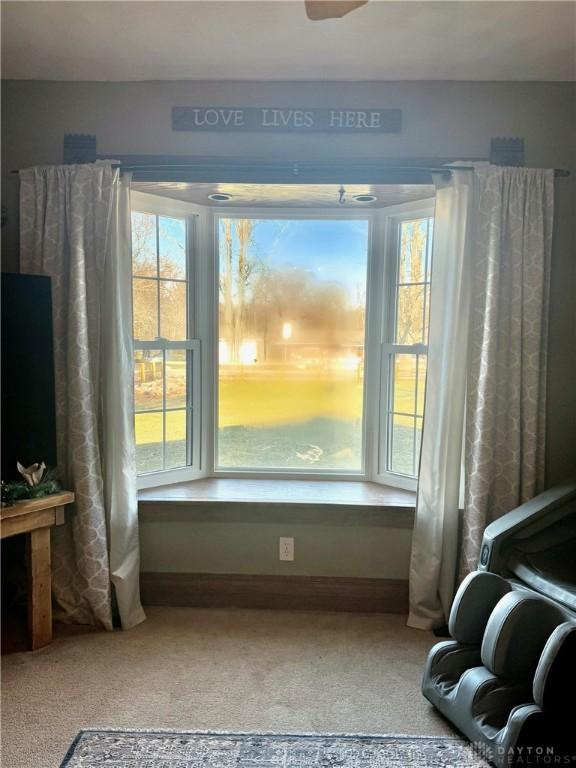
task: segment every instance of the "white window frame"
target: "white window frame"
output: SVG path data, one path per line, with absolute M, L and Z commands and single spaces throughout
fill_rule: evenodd
M 388 470 L 386 465 L 391 435 L 388 420 L 389 401 L 390 397 L 391 363 L 394 354 L 413 354 L 428 355 L 428 344 L 399 345 L 394 343 L 396 313 L 398 256 L 400 227 L 403 222 L 424 218 L 433 218 L 435 210 L 435 198 L 387 207 L 382 212 L 382 230 L 384 261 L 381 289 L 384 300 L 382 311 L 379 363 L 379 427 L 373 454 L 375 464 L 373 480 L 379 483 L 409 490 L 417 490 L 417 478 Z
M 373 362 L 368 354 L 370 343 L 368 337 L 369 330 L 368 315 L 370 276 L 371 265 L 374 261 L 374 242 L 373 238 L 374 224 L 378 211 L 372 208 L 362 211 L 340 211 L 332 209 L 270 208 L 240 207 L 216 207 L 211 210 L 213 221 L 212 228 L 214 235 L 214 283 L 216 292 L 212 317 L 212 328 L 218 329 L 218 317 L 219 297 L 218 292 L 219 230 L 218 223 L 221 218 L 239 219 L 244 218 L 282 220 L 359 220 L 368 222 L 367 285 L 367 295 L 365 337 L 365 354 L 362 438 L 362 466 L 360 470 L 344 472 L 340 470 L 330 470 L 299 472 L 292 469 L 260 469 L 256 470 L 248 468 L 220 469 L 216 466 L 217 455 L 218 371 L 218 340 L 216 336 L 212 350 L 211 385 L 210 389 L 213 394 L 213 402 L 211 408 L 212 423 L 211 436 L 213 440 L 211 456 L 212 463 L 210 474 L 215 477 L 224 478 L 313 480 L 344 480 L 365 481 L 371 478 L 372 473 L 369 450 L 370 442 L 370 426 L 375 415 L 372 402 L 368 397 L 368 381 L 372 376 Z
M 192 417 L 188 419 L 187 434 L 187 458 L 192 462 L 187 466 L 144 473 L 137 475 L 137 487 L 141 489 L 203 477 L 202 468 L 202 366 L 201 341 L 197 334 L 198 324 L 198 257 L 200 242 L 202 209 L 198 206 L 169 198 L 131 190 L 131 210 L 135 212 L 186 219 L 187 313 L 187 339 L 182 341 L 172 341 L 160 338 L 152 340 L 133 340 L 134 349 L 165 350 L 173 349 L 186 350 L 188 369 L 192 374 L 187 382 L 187 410 Z
M 387 446 L 388 360 L 393 330 L 397 260 L 395 234 L 401 221 L 433 216 L 435 200 L 429 199 L 376 209 L 358 211 L 327 209 L 216 207 L 203 206 L 132 190 L 132 211 L 188 218 L 188 301 L 189 343 L 193 361 L 193 380 L 190 384 L 193 399 L 192 446 L 194 465 L 138 475 L 138 489 L 209 477 L 259 479 L 329 480 L 372 481 L 409 490 L 416 490 L 417 479 L 384 470 Z M 220 218 L 284 219 L 288 220 L 345 219 L 368 220 L 369 226 L 366 307 L 363 429 L 363 468 L 359 471 L 344 472 L 337 470 L 299 472 L 291 470 L 216 469 L 217 445 L 218 373 L 218 319 L 219 297 L 218 266 L 218 223 Z M 139 342 L 158 350 L 158 341 Z

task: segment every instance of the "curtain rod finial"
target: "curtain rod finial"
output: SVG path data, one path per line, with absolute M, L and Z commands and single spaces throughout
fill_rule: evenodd
M 64 134 L 63 151 L 63 164 L 79 164 L 92 163 L 96 161 L 97 145 L 96 135 L 88 134 L 71 134 Z
M 494 165 L 506 166 L 525 167 L 525 151 L 524 138 L 516 137 L 517 138 L 495 137 L 491 138 L 490 153 L 490 163 Z

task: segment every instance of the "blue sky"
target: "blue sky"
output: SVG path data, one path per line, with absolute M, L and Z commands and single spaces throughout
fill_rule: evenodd
M 309 270 L 321 281 L 339 282 L 347 289 L 352 300 L 356 300 L 359 288 L 363 295 L 366 283 L 368 236 L 369 229 L 367 220 L 303 220 L 267 219 L 258 221 L 254 230 L 251 254 L 263 260 L 272 268 L 287 268 L 294 267 Z
M 160 258 L 168 260 L 174 268 L 174 275 L 185 279 L 186 273 L 186 225 L 183 219 L 160 216 L 158 221 L 159 227 L 159 236 Z M 143 251 L 140 255 L 140 259 L 152 263 L 156 261 L 156 215 L 132 211 L 132 223 L 133 249 L 139 239 L 141 242 Z M 146 235 L 140 238 L 135 237 L 138 228 L 143 228 Z M 138 274 L 138 263 L 134 263 L 134 273 Z M 137 255 L 134 251 L 135 259 Z
M 347 219 L 334 220 L 322 219 L 259 219 L 254 229 L 250 255 L 263 261 L 271 268 L 281 269 L 299 268 L 312 272 L 319 281 L 339 282 L 346 288 L 352 302 L 356 303 L 358 296 L 364 296 L 366 284 L 367 257 L 369 226 L 367 220 Z M 185 277 L 185 225 L 183 219 L 160 217 L 160 256 L 170 260 Z M 145 245 L 151 259 L 155 259 L 155 234 L 153 230 Z M 134 222 L 147 218 L 146 214 L 133 213 Z

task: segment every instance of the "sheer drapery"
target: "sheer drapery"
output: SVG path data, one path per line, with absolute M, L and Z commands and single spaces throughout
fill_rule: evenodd
M 553 171 L 480 165 L 465 178 L 460 170 L 437 194 L 427 388 L 417 508 L 410 572 L 410 626 L 432 628 L 446 622 L 454 592 L 458 559 L 458 520 L 463 501 L 463 541 L 460 556 L 460 576 L 475 568 L 485 526 L 543 489 L 545 423 L 545 397 L 548 299 L 553 209 Z M 465 471 L 461 476 L 465 413 Z M 458 493 L 464 479 L 464 495 Z
M 130 398 L 132 383 L 130 274 L 130 222 L 129 183 L 108 162 L 90 165 L 39 167 L 20 172 L 21 271 L 51 276 L 53 309 L 58 469 L 65 485 L 76 493 L 74 512 L 67 525 L 53 530 L 53 591 L 63 619 L 113 628 L 113 584 L 122 626 L 126 629 L 145 619 L 139 600 L 139 566 L 134 445 Z
M 464 422 L 466 367 L 470 286 L 470 218 L 472 187 L 472 171 L 458 170 L 448 181 L 442 177 L 437 179 L 432 269 L 427 377 L 416 517 L 413 538 L 410 569 L 410 605 L 409 626 L 428 629 L 436 625 L 440 617 L 448 611 L 452 599 L 457 560 L 458 515 L 461 480 L 462 439 Z

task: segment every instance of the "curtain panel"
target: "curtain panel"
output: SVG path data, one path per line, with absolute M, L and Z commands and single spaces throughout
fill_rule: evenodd
M 76 500 L 70 522 L 53 530 L 53 590 L 61 618 L 73 622 L 100 625 L 109 630 L 114 627 L 113 602 L 117 605 L 122 628 L 128 628 L 145 619 L 140 603 L 136 481 L 131 399 L 132 379 L 130 275 L 131 271 L 129 181 L 107 162 L 93 164 L 30 168 L 20 173 L 20 216 L 21 270 L 28 273 L 48 275 L 52 280 L 58 471 L 64 485 L 75 492 Z
M 488 524 L 543 490 L 544 476 L 548 303 L 553 213 L 554 172 L 550 170 L 499 167 L 480 164 L 465 178 L 466 171 L 455 172 L 451 181 L 437 187 L 437 197 L 430 314 L 429 357 L 419 483 L 410 572 L 410 626 L 426 629 L 442 626 L 448 618 L 457 578 L 476 568 L 484 529 Z M 458 527 L 462 513 L 462 547 L 458 547 Z
M 533 497 L 544 489 L 546 384 L 550 269 L 552 240 L 554 188 L 554 170 L 498 167 L 477 168 L 478 198 L 472 284 L 465 461 L 466 465 L 465 506 L 460 572 L 461 578 L 476 568 L 484 530 L 489 523 Z
M 461 465 L 466 389 L 466 364 L 468 344 L 468 322 L 470 299 L 470 266 L 471 210 L 473 187 L 473 172 L 461 170 L 453 173 L 451 179 L 436 178 L 436 195 L 430 309 L 428 363 L 416 517 L 413 535 L 409 581 L 410 603 L 409 626 L 427 630 L 441 623 L 441 619 L 450 609 L 457 566 L 458 511 L 461 488 Z

